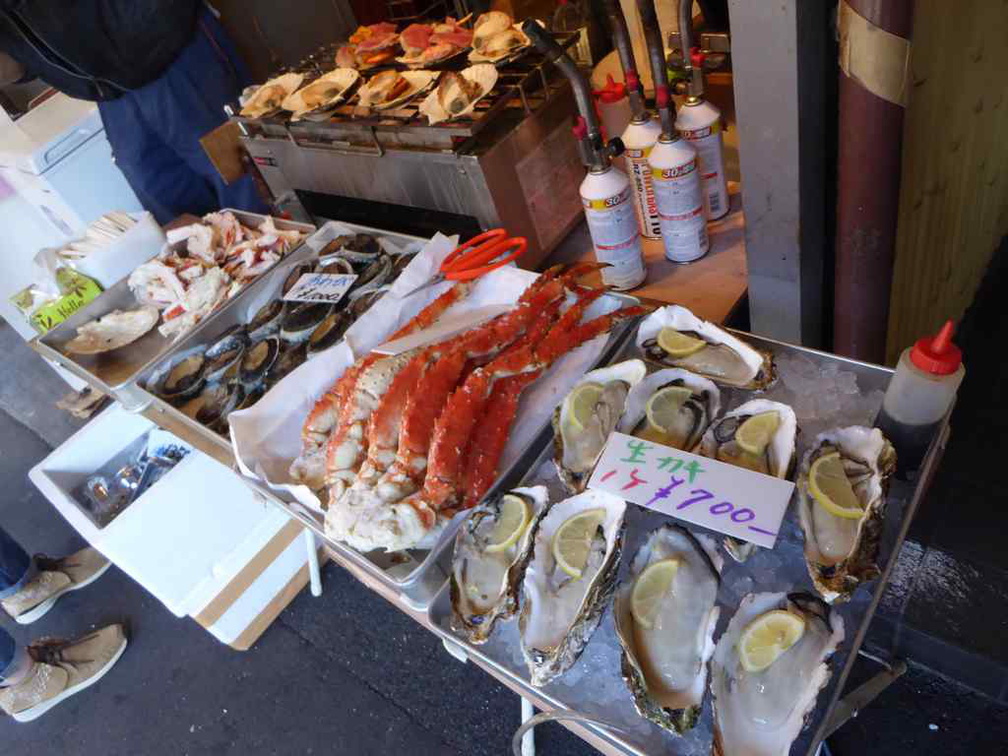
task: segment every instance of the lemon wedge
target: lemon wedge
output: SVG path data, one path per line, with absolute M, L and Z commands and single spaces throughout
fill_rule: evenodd
M 671 434 L 679 410 L 692 394 L 691 388 L 680 386 L 666 386 L 653 394 L 647 401 L 645 411 L 649 427 L 663 435 Z
M 586 382 L 579 385 L 574 389 L 569 398 L 569 418 L 572 425 L 578 430 L 582 430 L 587 425 L 604 390 L 603 384 L 592 382 Z
M 772 610 L 753 620 L 744 630 L 739 640 L 738 651 L 740 661 L 744 669 L 749 672 L 759 672 L 765 670 L 802 637 L 805 629 L 805 622 L 803 618 L 785 610 Z
M 735 441 L 745 451 L 755 455 L 761 455 L 769 444 L 780 423 L 779 414 L 775 411 L 770 411 L 748 417 L 735 432 Z
M 655 562 L 650 565 L 639 575 L 634 584 L 631 595 L 631 613 L 637 624 L 646 629 L 653 629 L 655 620 L 662 600 L 669 591 L 679 568 L 680 560 L 673 558 L 668 558 Z
M 501 499 L 499 516 L 489 537 L 485 550 L 491 553 L 504 551 L 512 546 L 521 538 L 527 527 L 531 518 L 531 512 L 528 503 L 524 497 L 506 493 Z
M 693 354 L 706 346 L 706 342 L 682 333 L 671 327 L 663 327 L 657 337 L 657 343 L 664 351 L 674 357 L 684 357 Z
M 565 573 L 574 578 L 580 578 L 587 563 L 591 545 L 599 526 L 605 521 L 606 511 L 602 508 L 595 508 L 576 513 L 563 522 L 555 533 L 552 542 L 552 554 L 556 562 Z
M 849 519 L 857 519 L 862 516 L 863 510 L 859 501 L 844 470 L 842 459 L 838 450 L 818 457 L 812 465 L 809 472 L 809 490 L 815 501 L 830 513 L 838 517 Z

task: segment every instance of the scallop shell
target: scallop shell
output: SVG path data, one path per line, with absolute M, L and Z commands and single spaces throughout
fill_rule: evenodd
M 818 591 L 830 603 L 847 600 L 860 583 L 878 577 L 879 571 L 876 562 L 884 520 L 887 486 L 896 464 L 896 454 L 892 445 L 878 429 L 857 426 L 828 430 L 817 436 L 814 445 L 804 456 L 798 482 L 798 513 L 805 539 L 805 558 L 810 575 Z M 834 516 L 816 504 L 808 489 L 808 474 L 812 463 L 828 448 L 840 451 L 864 512 L 860 518 L 847 520 Z M 822 532 L 827 527 L 830 531 L 828 539 Z
M 626 407 L 626 400 L 630 390 L 644 379 L 647 371 L 645 364 L 640 359 L 632 359 L 588 372 L 574 386 L 554 412 L 552 420 L 554 435 L 554 460 L 560 477 L 570 492 L 577 493 L 583 490 L 611 432 L 615 429 Z M 613 384 L 618 381 L 623 384 L 616 393 L 600 403 L 606 412 L 594 415 L 597 422 L 587 429 L 575 429 L 570 420 L 570 399 L 577 387 L 585 383 Z M 610 406 L 610 401 L 616 401 L 618 406 Z
M 76 335 L 63 346 L 63 351 L 70 354 L 80 354 L 84 355 L 104 353 L 128 345 L 148 332 L 156 325 L 160 317 L 158 309 L 152 306 L 146 306 L 127 311 L 115 310 L 78 327 Z
M 776 380 L 776 371 L 771 354 L 759 351 L 742 340 L 710 322 L 698 318 L 685 308 L 675 304 L 655 311 L 642 322 L 636 337 L 636 345 L 640 348 L 645 360 L 664 367 L 679 367 L 703 375 L 718 384 L 748 389 L 766 389 Z M 722 360 L 712 358 L 723 353 L 708 354 L 707 348 L 682 358 L 675 358 L 663 351 L 656 341 L 658 333 L 665 327 L 671 327 L 706 341 L 711 346 L 729 350 L 740 358 L 739 362 L 726 363 Z
M 282 104 L 283 109 L 293 112 L 292 121 L 298 120 L 308 113 L 332 108 L 339 104 L 345 97 L 347 92 L 360 78 L 359 72 L 351 68 L 338 68 L 324 74 L 309 84 L 302 87 L 285 98 Z M 313 105 L 306 103 L 304 99 L 324 90 L 332 90 L 331 94 L 323 101 Z
M 375 101 L 381 96 L 381 90 L 376 90 L 372 84 L 374 77 L 363 84 L 358 90 L 358 105 L 377 110 L 382 110 L 394 107 L 405 102 L 419 94 L 432 85 L 438 76 L 438 72 L 426 70 L 418 70 L 416 71 L 404 71 L 399 74 L 409 83 L 408 89 L 402 94 L 390 101 L 386 102 Z
M 499 75 L 495 65 L 484 63 L 471 66 L 461 71 L 460 75 L 466 79 L 480 85 L 480 94 L 473 99 L 466 107 L 457 113 L 449 113 L 442 105 L 438 97 L 439 87 L 435 87 L 419 105 L 419 112 L 426 116 L 430 125 L 465 116 L 472 112 L 479 101 L 485 97 L 494 87 Z
M 287 73 L 269 80 L 256 89 L 246 101 L 240 113 L 241 116 L 249 118 L 261 118 L 279 111 L 283 101 L 301 85 L 305 75 L 299 73 Z
M 534 540 L 533 553 L 522 584 L 523 601 L 519 618 L 522 651 L 527 663 L 533 685 L 542 686 L 559 676 L 575 663 L 594 632 L 615 587 L 625 527 L 624 519 L 626 504 L 623 500 L 605 492 L 591 490 L 554 504 L 540 523 Z M 602 527 L 605 543 L 605 551 L 594 575 L 575 580 L 569 578 L 559 570 L 552 555 L 551 542 L 560 525 L 577 512 L 602 507 L 606 513 Z
M 179 353 L 157 369 L 148 381 L 148 388 L 155 394 L 175 405 L 180 405 L 198 394 L 205 384 L 205 370 L 207 362 L 204 353 L 204 348 L 200 346 Z
M 474 507 L 461 525 L 455 540 L 450 581 L 450 594 L 453 613 L 451 622 L 454 630 L 475 644 L 482 644 L 489 638 L 497 621 L 509 619 L 517 612 L 519 590 L 531 553 L 538 524 L 549 506 L 548 491 L 543 485 L 531 488 L 517 488 Z M 500 501 L 505 494 L 523 497 L 529 504 L 532 514 L 524 533 L 512 547 L 503 552 L 486 552 L 480 542 L 485 528 L 495 522 L 499 515 Z
M 688 387 L 701 396 L 704 404 L 704 416 L 695 434 L 696 441 L 683 450 L 692 452 L 710 424 L 720 411 L 720 391 L 712 381 L 684 369 L 670 368 L 649 374 L 635 386 L 631 390 L 627 398 L 626 408 L 617 428 L 619 432 L 632 435 L 645 417 L 647 402 L 659 389 L 674 383 Z
M 490 63 L 499 64 L 511 59 L 522 53 L 531 45 L 531 41 L 521 28 L 521 24 L 516 23 L 511 26 L 488 33 L 481 34 L 478 28 L 474 30 L 473 49 L 468 56 L 468 61 L 473 64 L 482 63 Z M 516 46 L 490 54 L 485 53 L 475 48 L 479 47 L 485 48 L 495 36 L 506 33 L 514 35 L 518 42 Z M 485 29 L 490 30 L 487 25 Z

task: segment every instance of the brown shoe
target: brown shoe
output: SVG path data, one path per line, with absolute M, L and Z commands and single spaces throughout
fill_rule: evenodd
M 88 547 L 61 559 L 52 559 L 39 554 L 33 558 L 39 573 L 17 593 L 0 601 L 4 610 L 20 624 L 27 624 L 35 621 L 45 614 L 63 594 L 82 588 L 98 579 L 112 564 L 94 548 Z
M 127 643 L 123 627 L 118 624 L 112 624 L 73 641 L 42 639 L 28 647 L 28 652 L 35 663 L 24 679 L 14 685 L 0 688 L 0 707 L 18 722 L 32 721 L 60 702 L 95 683 L 109 671 L 125 650 Z

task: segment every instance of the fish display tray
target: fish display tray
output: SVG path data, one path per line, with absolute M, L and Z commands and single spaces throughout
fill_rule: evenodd
M 364 553 L 325 536 L 323 516 L 255 480 L 246 479 L 251 485 L 313 531 L 329 548 L 343 559 L 388 587 L 407 605 L 417 611 L 424 611 L 445 584 L 448 574 L 451 543 L 466 512 L 460 513 L 447 523 L 431 547 L 392 552 L 375 551 Z M 535 434 L 533 440 L 514 461 L 500 474 L 486 495 L 491 496 L 517 485 L 528 469 L 552 438 L 552 431 L 548 422 Z M 617 324 L 610 333 L 607 342 L 589 369 L 606 364 L 624 347 L 624 342 L 636 328 L 636 320 Z M 604 297 L 614 300 L 619 308 L 639 304 L 636 298 L 621 294 L 609 293 Z
M 686 756 L 711 753 L 712 709 L 709 693 L 704 700 L 702 716 L 696 726 L 684 736 L 676 737 L 638 715 L 620 673 L 620 648 L 615 635 L 611 607 L 607 607 L 604 617 L 578 661 L 563 676 L 541 688 L 533 687 L 521 652 L 516 618 L 499 624 L 486 644 L 474 645 L 452 631 L 449 589 L 446 582 L 429 607 L 428 618 L 435 633 L 481 663 L 542 708 L 549 710 L 573 710 L 599 722 L 585 726 L 611 747 L 611 753 L 642 755 L 659 753 Z M 790 753 L 813 755 L 830 730 L 830 717 L 840 697 L 924 489 L 938 460 L 947 427 L 947 419 L 933 441 L 915 485 L 893 479 L 889 492 L 879 558 L 882 577 L 859 588 L 850 601 L 834 608 L 844 619 L 845 639 L 831 659 L 831 676 Z M 889 369 L 745 334 L 738 334 L 755 347 L 773 352 L 782 375 L 774 386 L 757 395 L 795 404 L 792 386 L 803 386 L 799 371 L 815 369 L 855 375 L 858 394 L 848 393 L 838 413 L 806 422 L 809 432 L 799 432 L 799 460 L 818 432 L 833 426 L 870 423 L 893 371 Z M 745 593 L 805 590 L 815 594 L 803 556 L 803 537 L 793 505 L 787 512 L 774 549 L 760 549 L 744 563 L 737 563 L 726 555 L 718 601 L 721 612 L 715 637 L 720 636 Z M 631 559 L 651 530 L 672 518 L 628 503 L 626 518 L 627 527 L 619 579 L 626 577 Z M 552 460 L 552 444 L 548 444 L 516 484 L 521 486 L 547 485 L 553 503 L 569 496 L 559 481 Z M 754 394 L 750 391 L 722 387 L 722 410 L 731 410 Z M 639 350 L 630 338 L 612 361 L 640 357 Z M 809 400 L 800 409 L 810 415 L 815 404 Z M 705 529 L 681 522 L 693 531 Z M 442 558 L 450 559 L 451 544 Z M 851 387 L 849 376 L 842 381 Z
M 127 346 L 98 355 L 79 355 L 64 353 L 63 346 L 75 336 L 79 326 L 117 310 L 130 310 L 140 306 L 124 277 L 51 331 L 32 340 L 30 344 L 37 352 L 75 374 L 91 386 L 120 400 L 127 409 L 138 409 L 146 398 L 136 392 L 136 382 L 139 376 L 177 349 L 180 343 L 204 331 L 247 298 L 254 287 L 270 271 L 266 271 L 201 320 L 182 339 L 174 340 L 163 336 L 156 327 Z M 301 231 L 309 235 L 296 247 L 288 252 L 280 262 L 289 259 L 301 250 L 316 229 L 313 225 L 273 218 L 278 229 Z M 246 226 L 256 227 L 266 219 L 265 215 L 225 208 L 222 212 L 231 212 Z
M 201 451 L 233 465 L 233 453 L 230 439 L 215 432 L 188 414 L 147 389 L 148 382 L 160 369 L 186 352 L 209 346 L 231 327 L 247 322 L 261 305 L 277 297 L 289 272 L 296 267 L 317 257 L 328 242 L 339 235 L 324 223 L 316 233 L 244 289 L 242 301 L 230 307 L 219 309 L 204 327 L 194 329 L 179 340 L 136 375 L 135 391 L 152 410 L 147 415 L 156 422 L 170 424 L 171 429 Z M 365 233 L 388 239 L 401 247 L 424 240 L 419 237 L 391 232 L 362 225 L 338 221 L 339 226 L 345 227 L 355 233 Z

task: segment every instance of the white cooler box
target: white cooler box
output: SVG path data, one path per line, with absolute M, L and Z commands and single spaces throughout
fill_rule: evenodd
M 308 581 L 307 550 L 300 525 L 243 484 L 237 474 L 199 451 L 194 450 L 103 528 L 98 528 L 72 494 L 94 473 L 156 426 L 148 420 L 114 405 L 87 424 L 29 472 L 29 478 L 86 540 L 156 597 L 176 616 L 191 616 L 221 641 L 239 650 L 248 649 Z

